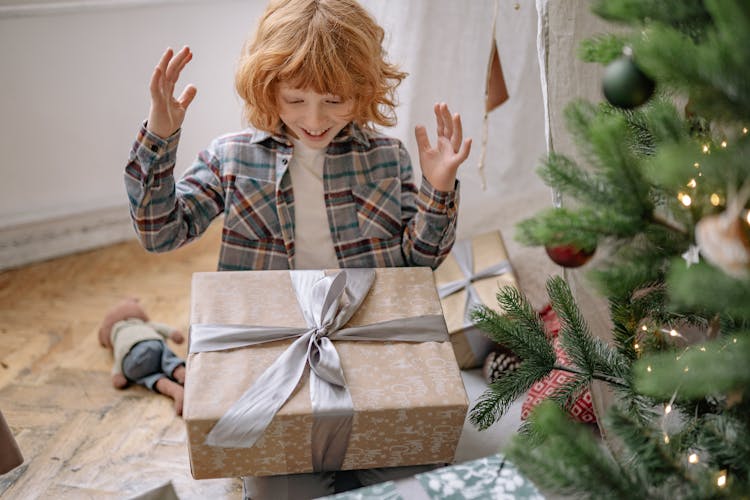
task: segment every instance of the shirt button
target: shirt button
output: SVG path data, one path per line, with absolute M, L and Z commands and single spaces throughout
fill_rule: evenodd
M 286 158 L 284 159 L 282 159 L 282 163 L 283 165 L 287 165 L 288 161 Z
M 448 204 L 448 208 L 451 209 L 452 209 L 456 206 L 455 205 L 454 201 L 450 201 Z
M 158 145 L 154 144 L 153 143 L 150 147 L 151 151 L 154 152 L 158 152 L 159 149 Z

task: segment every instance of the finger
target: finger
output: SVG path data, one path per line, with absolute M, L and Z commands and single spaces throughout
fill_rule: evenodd
M 420 152 L 425 152 L 431 149 L 431 147 L 427 133 L 426 128 L 420 124 L 415 127 L 415 136 L 418 148 Z
M 443 116 L 441 111 L 441 107 L 442 103 L 436 103 L 434 106 L 434 112 L 436 117 L 437 127 L 437 134 L 438 138 L 445 135 L 445 125 L 443 120 Z
M 193 54 L 191 50 L 187 46 L 182 49 L 187 52 L 186 53 L 185 57 L 181 59 L 179 65 L 176 69 L 177 73 L 177 77 L 179 77 L 179 75 L 187 64 L 189 62 L 192 60 Z
M 170 61 L 172 58 L 173 52 L 171 48 L 167 48 L 162 55 L 153 72 L 150 84 L 150 90 L 153 98 L 155 99 L 163 97 L 164 74 Z
M 149 87 L 152 99 L 155 100 L 161 100 L 162 98 L 161 86 L 163 74 L 159 66 L 155 67 L 151 77 Z
M 165 72 L 171 59 L 173 55 L 173 50 L 168 47 L 160 59 L 160 60 L 157 66 L 163 74 Z
M 458 152 L 460 147 L 462 143 L 462 124 L 460 116 L 458 113 L 455 113 L 452 118 L 453 129 L 453 133 L 451 136 L 451 141 L 452 147 L 454 152 Z
M 191 84 L 184 89 L 178 100 L 179 103 L 183 109 L 187 109 L 187 108 L 196 96 L 197 92 L 197 88 Z
M 187 58 L 189 61 L 190 53 L 189 48 L 185 46 L 170 60 L 165 73 L 166 81 L 173 85 L 177 81 L 180 72 L 186 62 Z
M 442 103 L 440 110 L 441 113 L 445 131 L 444 136 L 450 140 L 452 138 L 453 130 L 452 117 L 447 105 L 448 104 Z
M 463 141 L 459 150 L 458 150 L 456 159 L 457 159 L 459 163 L 463 162 L 467 159 L 471 151 L 472 139 L 468 138 Z

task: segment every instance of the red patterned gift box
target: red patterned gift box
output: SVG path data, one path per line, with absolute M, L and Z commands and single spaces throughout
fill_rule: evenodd
M 528 394 L 522 405 L 521 419 L 525 420 L 537 404 L 553 395 L 559 388 L 572 378 L 572 375 L 560 370 L 553 370 L 548 376 L 534 384 L 530 389 Z M 548 334 L 553 337 L 553 344 L 558 362 L 563 365 L 571 365 L 570 361 L 560 344 L 560 339 L 558 335 L 560 328 L 559 319 L 551 306 L 547 305 L 539 313 L 544 322 L 545 328 Z M 575 401 L 569 410 L 569 415 L 576 420 L 585 423 L 595 423 L 596 419 L 590 390 L 586 389 Z

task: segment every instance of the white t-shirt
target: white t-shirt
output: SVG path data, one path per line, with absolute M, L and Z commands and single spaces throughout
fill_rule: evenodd
M 311 149 L 298 140 L 292 139 L 294 146 L 293 154 L 289 167 L 294 197 L 295 229 L 295 269 L 326 269 L 339 267 L 334 248 L 324 202 L 323 170 L 325 158 L 325 149 Z

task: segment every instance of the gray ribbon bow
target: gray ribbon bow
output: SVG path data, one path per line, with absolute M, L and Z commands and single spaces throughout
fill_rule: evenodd
M 482 303 L 472 283 L 479 280 L 494 276 L 499 276 L 511 271 L 510 263 L 506 260 L 501 261 L 475 273 L 474 274 L 473 254 L 470 240 L 463 240 L 455 243 L 452 252 L 461 271 L 465 278 L 463 279 L 452 281 L 439 286 L 437 291 L 441 299 L 466 288 L 467 294 L 464 310 L 464 327 L 468 327 L 472 325 L 471 314 L 471 310 Z
M 428 315 L 389 321 L 357 327 L 342 328 L 358 309 L 374 282 L 376 272 L 372 269 L 347 269 L 328 277 L 321 271 L 290 271 L 292 282 L 308 328 L 274 327 L 235 325 L 197 324 L 191 326 L 191 352 L 213 351 L 254 345 L 284 339 L 297 338 L 227 411 L 208 434 L 205 444 L 228 448 L 250 448 L 259 439 L 277 412 L 289 398 L 298 384 L 308 363 L 310 367 L 310 395 L 313 409 L 312 456 L 314 471 L 339 470 L 344 459 L 353 422 L 353 404 L 333 340 L 402 341 L 418 342 L 447 340 L 443 317 L 439 315 Z

